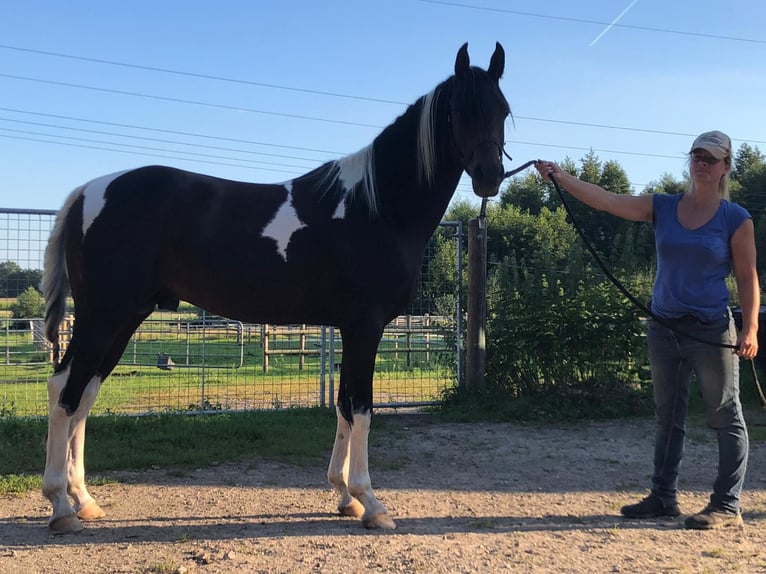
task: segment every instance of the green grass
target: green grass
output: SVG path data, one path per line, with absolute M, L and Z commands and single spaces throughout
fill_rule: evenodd
M 260 412 L 190 416 L 166 415 L 139 417 L 103 416 L 88 418 L 86 446 L 87 471 L 96 473 L 118 470 L 142 470 L 158 465 L 164 468 L 192 468 L 215 463 L 255 458 L 284 459 L 298 464 L 320 460 L 328 456 L 334 439 L 336 419 L 334 409 L 290 409 L 279 412 Z M 45 442 L 47 423 L 45 419 L 0 417 L 0 495 L 40 488 L 45 459 Z
M 268 373 L 263 370 L 263 350 L 258 332 L 243 331 L 238 338 L 232 330 L 209 328 L 203 341 L 199 329 L 188 331 L 174 327 L 179 318 L 166 319 L 149 322 L 128 345 L 120 363 L 102 389 L 93 412 L 99 414 L 197 410 L 203 405 L 225 410 L 235 410 L 289 406 L 311 406 L 319 403 L 320 362 L 316 334 L 307 335 L 305 362 L 300 369 L 298 355 L 270 355 Z M 376 402 L 406 402 L 435 400 L 443 388 L 452 384 L 447 364 L 454 352 L 437 350 L 445 345 L 443 337 L 433 332 L 429 350 L 418 335 L 414 335 L 413 352 L 408 356 L 401 336 L 398 349 L 390 335 L 382 342 L 376 364 L 375 384 Z M 7 359 L 0 358 L 0 415 L 36 416 L 45 414 L 47 403 L 46 381 L 50 373 L 47 354 L 36 351 L 28 334 L 0 332 L 0 348 Z M 297 336 L 269 335 L 269 345 L 272 350 L 288 348 L 295 351 L 300 341 Z M 172 371 L 162 371 L 156 367 L 159 352 L 170 354 L 177 367 Z M 340 361 L 342 348 L 339 344 L 335 360 Z M 340 375 L 336 372 L 335 381 L 336 386 Z
M 123 469 L 142 470 L 154 465 L 171 466 L 195 466 L 240 459 L 246 456 L 277 458 L 283 457 L 295 461 L 313 460 L 322 456 L 332 443 L 336 420 L 334 410 L 314 408 L 310 409 L 293 409 L 277 412 L 226 413 L 194 416 L 162 415 L 140 417 L 112 416 L 89 417 L 87 426 L 86 453 L 89 469 L 96 472 Z M 45 456 L 46 419 L 0 418 L 0 474 L 42 472 Z

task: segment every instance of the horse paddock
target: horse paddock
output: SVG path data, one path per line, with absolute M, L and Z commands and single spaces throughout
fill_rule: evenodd
M 65 572 L 96 573 L 250 572 L 321 573 L 378 572 L 502 572 L 553 573 L 608 572 L 715 573 L 766 572 L 766 448 L 763 443 L 751 443 L 750 467 L 743 499 L 744 529 L 713 532 L 684 531 L 681 519 L 630 521 L 619 518 L 619 507 L 642 496 L 649 481 L 653 423 L 650 419 L 547 426 L 528 426 L 494 423 L 460 424 L 435 422 L 427 415 L 388 415 L 387 429 L 371 430 L 370 465 L 374 485 L 398 526 L 395 531 L 365 530 L 358 520 L 333 514 L 337 498 L 325 481 L 326 462 L 299 466 L 260 459 L 183 471 L 159 468 L 139 473 L 118 472 L 108 476 L 115 481 L 91 489 L 108 516 L 78 534 L 57 536 L 48 531 L 49 503 L 38 492 L 0 499 L 0 572 L 38 573 Z M 705 506 L 717 463 L 714 434 L 695 422 L 689 429 L 686 456 L 682 470 L 680 503 L 684 512 L 694 512 Z M 752 427 L 766 422 L 762 412 L 747 416 Z

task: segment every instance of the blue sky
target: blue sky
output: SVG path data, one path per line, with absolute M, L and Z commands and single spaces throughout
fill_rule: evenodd
M 506 71 L 501 84 L 516 118 L 505 126 L 510 169 L 532 158 L 579 160 L 592 148 L 602 160 L 617 160 L 637 190 L 666 173 L 681 177 L 690 141 L 700 132 L 718 128 L 730 134 L 736 148 L 745 141 L 766 151 L 766 72 L 766 3 L 761 0 L 674 2 L 652 0 L 510 1 L 495 0 L 370 2 L 355 0 L 252 2 L 218 1 L 47 2 L 27 0 L 0 4 L 0 207 L 57 209 L 71 189 L 98 176 L 156 162 L 233 179 L 264 182 L 283 181 L 366 145 L 409 104 L 451 74 L 457 49 L 468 41 L 472 63 L 486 68 L 496 40 L 506 48 Z M 468 181 L 461 182 L 456 198 L 472 199 Z M 87 59 L 130 64 L 122 66 Z

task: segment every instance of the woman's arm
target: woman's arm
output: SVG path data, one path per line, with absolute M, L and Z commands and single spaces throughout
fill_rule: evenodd
M 608 191 L 597 185 L 580 180 L 562 169 L 556 163 L 538 160 L 534 165 L 544 180 L 549 180 L 552 174 L 557 183 L 578 200 L 597 210 L 604 211 L 621 218 L 633 221 L 652 221 L 653 213 L 653 197 L 648 194 L 637 196 L 626 194 L 618 194 Z
M 759 281 L 756 268 L 756 251 L 754 237 L 754 227 L 752 219 L 746 219 L 732 236 L 731 245 L 733 267 L 742 315 L 742 328 L 739 334 L 737 354 L 747 359 L 755 357 L 758 351 L 758 343 L 757 336 L 760 306 L 760 292 Z

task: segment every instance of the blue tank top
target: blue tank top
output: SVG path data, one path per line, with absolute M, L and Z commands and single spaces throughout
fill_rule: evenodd
M 657 267 L 652 300 L 652 311 L 663 318 L 676 318 L 686 315 L 692 315 L 704 322 L 712 322 L 727 317 L 729 294 L 725 281 L 731 270 L 731 237 L 744 221 L 751 218 L 749 212 L 737 204 L 724 200 L 713 217 L 699 228 L 692 230 L 685 229 L 678 220 L 677 209 L 683 194 L 668 195 L 656 193 L 653 197 L 653 221 L 657 258 Z

